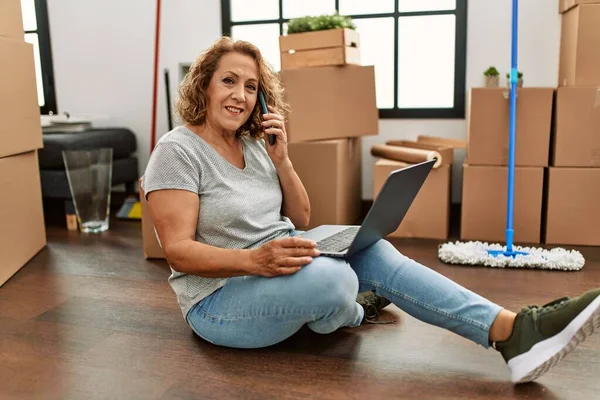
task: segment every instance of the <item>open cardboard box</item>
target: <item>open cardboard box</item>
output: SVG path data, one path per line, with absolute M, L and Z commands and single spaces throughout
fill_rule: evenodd
M 583 4 L 589 4 L 600 3 L 600 0 L 559 0 L 559 13 L 564 13 L 569 10 L 578 5 Z
M 279 38 L 281 65 L 282 70 L 323 66 L 353 64 L 360 65 L 360 48 L 359 34 L 354 30 L 345 28 L 289 34 Z
M 427 135 L 418 135 L 416 141 L 420 143 L 424 143 L 436 145 L 442 147 L 451 147 L 453 150 L 453 161 L 451 169 L 451 204 L 460 204 L 462 200 L 462 168 L 466 158 L 467 146 L 466 140 L 433 136 Z
M 454 161 L 453 148 L 447 144 L 433 144 L 434 140 L 422 142 L 403 140 L 388 140 L 386 144 L 412 148 L 437 151 L 441 155 L 442 161 L 441 165 L 431 171 L 397 230 L 387 236 L 393 238 L 424 238 L 446 240 L 449 232 L 450 199 L 452 162 Z M 389 174 L 393 171 L 411 165 L 404 162 L 379 158 L 375 163 L 373 170 L 373 198 L 376 198 Z

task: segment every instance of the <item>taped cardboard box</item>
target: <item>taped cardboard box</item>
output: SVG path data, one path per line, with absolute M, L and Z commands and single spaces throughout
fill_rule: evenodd
M 4 157 L 43 148 L 43 141 L 40 118 L 40 109 L 38 103 L 34 61 L 32 45 L 23 41 L 0 36 L 0 157 Z
M 600 41 L 600 3 L 598 4 L 585 4 L 576 6 L 562 15 L 559 69 L 559 86 L 596 86 L 600 85 Z
M 599 205 L 600 191 L 600 168 L 558 168 L 550 167 L 548 177 L 547 210 L 545 225 L 545 240 L 546 244 L 600 246 L 600 209 Z
M 476 166 L 464 164 L 463 169 L 463 193 L 461 219 L 461 240 L 472 240 L 494 242 L 505 242 L 506 235 L 508 167 L 494 166 Z M 542 205 L 544 178 L 544 167 L 515 167 L 514 219 L 514 240 L 516 244 L 538 244 L 541 240 Z
M 33 151 L 8 157 L 0 158 L 0 219 L 0 253 L 2 257 L 0 264 L 0 287 L 24 266 L 41 250 L 46 246 L 46 238 L 37 152 Z
M 282 70 L 289 69 L 315 67 L 321 66 L 355 64 L 360 66 L 360 42 L 358 32 L 351 29 L 345 28 L 290 34 L 279 37 L 281 66 Z
M 362 176 L 361 171 L 362 159 L 360 137 L 289 144 L 288 149 L 290 159 L 308 194 L 311 206 L 311 215 L 309 225 L 305 227 L 296 227 L 302 230 L 310 229 L 316 226 L 326 224 L 354 224 L 360 216 L 362 201 L 361 193 L 362 189 Z
M 555 129 L 552 142 L 552 165 L 559 167 L 600 167 L 600 87 L 561 87 L 557 89 L 555 120 Z
M 0 0 L 0 37 L 6 37 L 24 41 L 24 29 L 22 19 L 21 0 Z
M 451 165 L 446 162 L 431 171 L 409 209 L 398 229 L 388 236 L 394 238 L 424 238 L 445 240 L 448 236 L 449 230 L 450 198 L 450 187 Z M 387 178 L 392 171 L 406 167 L 411 164 L 381 158 L 376 161 L 373 170 L 373 199 L 377 197 Z
M 377 135 L 379 131 L 379 113 L 376 102 L 375 89 L 375 75 L 373 66 L 349 66 L 336 66 L 307 68 L 281 71 L 280 75 L 285 88 L 285 99 L 290 105 L 291 111 L 287 117 L 286 129 L 289 143 L 364 136 Z
M 510 103 L 508 90 L 503 88 L 471 88 L 468 103 L 468 138 L 467 163 L 473 165 L 508 166 Z M 547 167 L 549 162 L 549 154 L 554 88 L 519 88 L 517 96 L 516 147 L 515 166 L 534 166 Z
M 144 257 L 147 259 L 164 259 L 165 255 L 163 250 L 158 241 L 156 236 L 153 222 L 150 214 L 149 205 L 145 197 L 144 191 L 142 187 L 142 177 L 139 180 L 139 190 L 141 209 L 141 221 L 142 229 L 143 249 Z

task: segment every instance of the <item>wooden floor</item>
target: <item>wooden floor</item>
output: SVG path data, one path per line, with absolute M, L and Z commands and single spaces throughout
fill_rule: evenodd
M 110 232 L 95 236 L 85 236 L 56 227 L 48 227 L 48 246 L 0 289 L 0 399 L 231 399 L 236 398 L 421 399 L 600 399 L 600 335 L 591 338 L 536 383 L 515 387 L 509 382 L 507 369 L 500 355 L 493 350 L 486 350 L 454 334 L 422 323 L 391 306 L 389 314 L 401 320 L 396 325 L 368 325 L 323 336 L 305 330 L 280 345 L 260 350 L 238 350 L 219 348 L 198 339 L 184 323 L 167 280 L 169 271 L 164 261 L 147 261 L 142 258 L 140 223 L 119 221 L 112 224 Z M 436 242 L 415 240 L 395 243 L 401 251 L 471 289 L 511 309 L 548 301 L 562 295 L 574 295 L 600 285 L 600 248 L 582 248 L 588 262 L 583 271 L 570 273 L 533 270 L 506 270 L 476 267 L 444 266 L 436 260 Z

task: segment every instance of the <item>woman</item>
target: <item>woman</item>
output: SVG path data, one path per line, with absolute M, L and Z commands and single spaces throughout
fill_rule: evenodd
M 501 352 L 512 372 L 513 381 L 522 382 L 536 379 L 567 352 L 574 343 L 563 328 L 573 321 L 569 328 L 591 327 L 600 299 L 598 290 L 573 299 L 561 299 L 541 308 L 527 307 L 517 314 L 504 309 L 401 254 L 387 241 L 381 240 L 344 261 L 319 255 L 314 242 L 298 236 L 294 226 L 304 226 L 309 222 L 310 208 L 308 196 L 288 156 L 286 132 L 283 115 L 287 110 L 283 101 L 282 86 L 255 46 L 246 42 L 233 42 L 224 36 L 198 58 L 182 83 L 177 108 L 184 124 L 167 133 L 159 140 L 146 169 L 143 184 L 157 233 L 172 271 L 169 281 L 177 297 L 184 318 L 198 336 L 217 345 L 241 348 L 255 348 L 273 345 L 291 336 L 305 324 L 314 332 L 326 334 L 343 327 L 356 327 L 362 323 L 373 299 L 357 303 L 357 294 L 368 291 L 392 302 L 401 309 L 420 320 L 449 330 L 487 348 L 492 346 Z M 264 91 L 270 113 L 262 116 L 257 101 L 258 90 Z M 264 139 L 266 133 L 276 136 L 273 146 Z M 379 308 L 388 303 L 381 300 Z

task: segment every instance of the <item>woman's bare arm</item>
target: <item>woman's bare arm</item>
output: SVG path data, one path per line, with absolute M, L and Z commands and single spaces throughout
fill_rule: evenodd
M 183 190 L 158 190 L 152 192 L 147 196 L 151 215 L 167 260 L 173 269 L 180 272 L 214 278 L 256 274 L 256 268 L 251 258 L 251 250 L 237 249 L 224 249 L 204 244 L 195 240 L 199 209 L 199 198 L 197 194 Z
M 289 159 L 281 165 L 276 165 L 282 189 L 283 195 L 282 214 L 288 217 L 295 226 L 300 227 L 305 227 L 309 224 L 311 211 L 309 197 L 299 177 L 295 171 Z

